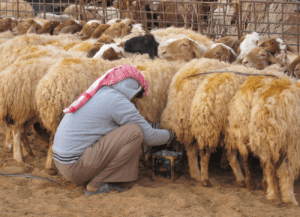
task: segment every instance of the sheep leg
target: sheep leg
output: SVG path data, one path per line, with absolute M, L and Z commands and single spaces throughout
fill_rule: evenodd
M 32 151 L 28 142 L 26 131 L 25 129 L 28 129 L 24 127 L 26 126 L 24 126 L 23 130 L 21 132 L 21 141 L 22 151 L 23 157 L 32 156 L 33 156 L 33 155 Z
M 21 133 L 19 129 L 14 128 L 12 131 L 13 137 L 13 156 L 14 160 L 18 161 L 17 162 L 21 163 L 23 162 L 22 153 L 21 137 Z
M 270 157 L 267 156 L 267 154 L 265 159 L 261 159 L 262 168 L 264 169 L 264 173 L 265 177 L 264 178 L 267 184 L 266 197 L 268 200 L 276 202 L 279 202 L 278 193 L 278 187 L 276 181 L 276 174 L 274 165 L 271 161 Z
M 227 150 L 227 157 L 230 165 L 234 173 L 237 180 L 237 182 L 238 186 L 243 187 L 245 186 L 245 179 L 240 166 L 239 162 L 237 158 L 237 150 L 233 150 L 231 151 Z
M 294 173 L 289 163 L 284 161 L 277 171 L 277 175 L 279 179 L 279 184 L 281 192 L 282 197 L 282 201 L 285 203 L 289 203 L 295 206 L 297 206 L 299 205 L 295 198 L 294 193 Z
M 226 154 L 227 150 L 223 147 L 225 146 L 222 146 L 222 154 L 220 162 L 220 168 L 224 170 L 227 170 L 228 169 L 230 165 L 229 166 L 229 162 L 226 155 L 228 154 Z
M 203 186 L 208 187 L 212 187 L 211 183 L 209 181 L 209 176 L 208 169 L 210 157 L 210 150 L 206 149 L 202 149 L 200 150 L 201 164 L 201 172 L 200 181 Z
M 52 148 L 53 144 L 53 137 L 51 134 L 51 137 L 48 151 L 47 156 L 46 163 L 46 167 L 45 167 L 47 171 L 49 174 L 50 175 L 55 175 L 57 173 L 55 169 L 54 168 L 53 158 L 52 155 L 53 157 L 53 152 Z
M 246 183 L 247 189 L 252 190 L 256 189 L 256 185 L 257 186 L 254 180 L 251 175 L 249 165 L 249 160 L 248 155 L 244 156 L 243 157 L 244 163 L 244 167 L 246 179 Z
M 10 150 L 12 150 L 13 146 L 13 137 L 11 128 L 8 126 L 6 132 L 6 138 L 5 147 L 9 149 Z
M 200 173 L 198 161 L 198 152 L 196 143 L 192 143 L 191 145 L 186 148 L 186 154 L 187 154 L 189 170 L 191 178 L 195 179 L 196 181 L 200 181 Z

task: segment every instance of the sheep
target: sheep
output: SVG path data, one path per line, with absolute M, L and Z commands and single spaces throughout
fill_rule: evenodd
M 85 40 L 89 38 L 90 38 L 93 33 L 99 26 L 100 24 L 101 26 L 102 22 L 97 20 L 91 20 L 90 22 L 89 20 L 79 33 L 79 38 L 80 36 L 81 40 Z
M 284 76 L 274 82 L 264 90 L 257 101 L 253 106 L 251 110 L 251 117 L 249 127 L 249 135 L 250 139 L 248 144 L 252 152 L 259 157 L 264 174 L 263 184 L 266 192 L 266 199 L 273 201 L 278 201 L 278 188 L 276 180 L 276 174 L 279 180 L 279 184 L 283 202 L 298 206 L 298 202 L 295 200 L 293 185 L 295 179 L 299 174 L 300 157 L 299 154 L 299 128 L 300 120 L 298 116 L 299 111 L 299 93 L 300 87 L 299 82 L 295 82 L 289 77 Z
M 54 65 L 39 83 L 36 92 L 36 102 L 43 125 L 47 130 L 52 132 L 50 139 L 50 143 L 52 143 L 54 134 L 63 116 L 63 109 L 70 105 L 77 97 L 91 85 L 96 78 L 104 74 L 106 71 L 115 66 L 125 64 L 130 64 L 137 67 L 145 76 L 150 86 L 147 97 L 144 98 L 145 102 L 137 100 L 136 105 L 142 115 L 145 115 L 145 118 L 152 122 L 157 122 L 159 118 L 159 111 L 161 113 L 166 102 L 167 94 L 168 82 L 170 82 L 173 76 L 183 63 L 175 63 L 171 64 L 164 60 L 143 60 L 143 55 L 134 59 L 124 58 L 124 59 L 113 61 L 109 61 L 101 59 L 67 58 Z M 49 148 L 46 165 L 46 169 L 51 171 L 52 165 L 52 149 L 51 144 Z M 155 74 L 152 70 L 156 70 Z
M 47 20 L 59 20 L 63 22 L 64 22 L 69 19 L 72 18 L 68 15 L 62 14 L 58 15 L 51 13 L 45 13 L 45 19 Z M 36 15 L 36 17 L 41 18 L 43 18 L 44 20 L 44 13 L 40 13 Z
M 232 160 L 231 166 L 239 184 L 239 185 L 243 185 L 244 180 L 248 189 L 254 189 L 256 186 L 254 181 L 251 177 L 248 163 L 249 147 L 247 144 L 249 140 L 249 131 L 248 126 L 250 122 L 250 111 L 253 105 L 265 87 L 270 86 L 275 79 L 271 77 L 261 76 L 250 76 L 241 86 L 239 90 L 237 91 L 230 104 L 228 117 L 227 138 L 226 136 L 225 141 L 227 152 L 227 156 Z M 245 179 L 242 173 L 239 165 L 237 161 L 237 149 L 242 157 L 244 162 L 244 166 L 246 178 L 246 181 Z M 279 72 L 278 66 L 274 65 L 264 70 L 263 72 L 271 73 L 278 76 Z M 258 73 L 260 72 L 254 69 L 254 73 Z
M 250 51 L 254 48 L 258 46 L 259 37 L 258 33 L 254 32 L 250 34 L 248 34 L 246 35 L 241 38 L 241 42 L 237 52 L 238 56 L 237 60 L 241 62 Z
M 37 45 L 48 45 L 46 44 L 52 45 L 56 47 L 63 47 L 71 43 L 81 42 L 72 35 L 66 36 L 60 36 L 38 35 L 33 34 L 31 35 L 24 35 L 16 37 L 10 40 L 6 43 L 5 44 L 1 44 L 0 55 L 0 60 L 2 63 L 0 66 L 0 70 L 4 69 L 8 66 L 16 61 L 17 59 L 23 55 L 31 53 L 36 51 L 37 49 Z
M 34 51 L 18 58 L 14 63 L 1 72 L 1 80 L 2 84 L 0 90 L 1 94 L 0 101 L 1 112 L 0 110 L 0 121 L 8 126 L 8 133 L 6 141 L 9 142 L 10 138 L 13 138 L 13 143 L 14 159 L 18 162 L 22 162 L 22 156 L 33 155 L 27 141 L 26 128 L 36 121 L 38 120 L 36 108 L 34 101 L 34 96 L 35 88 L 38 82 L 47 72 L 50 67 L 62 57 L 68 57 L 72 55 L 65 52 L 50 45 L 47 46 L 31 47 Z M 6 144 L 7 148 L 11 146 L 10 144 Z M 21 149 L 23 149 L 23 155 L 21 150 Z
M 68 16 L 72 16 L 73 19 L 77 18 L 80 14 L 80 10 L 79 6 L 72 4 L 68 6 L 63 12 L 63 14 L 66 14 Z M 96 16 L 97 15 L 90 12 L 91 11 L 86 10 L 85 12 L 86 18 L 91 19 L 99 18 Z
M 18 24 L 12 31 L 14 35 L 22 35 L 28 33 L 39 33 L 39 32 L 43 26 L 43 23 L 37 19 L 29 18 Z
M 300 56 L 299 56 L 293 60 L 287 68 L 286 66 L 284 73 L 290 76 L 291 76 L 295 77 L 299 79 L 300 77 L 300 63 L 299 65 L 300 61 Z
M 87 53 L 86 57 L 91 58 L 95 56 L 95 55 L 100 49 L 104 44 L 108 44 L 115 43 L 114 39 L 111 37 L 107 35 L 103 35 L 92 45 Z
M 258 46 L 261 47 L 262 47 L 269 51 L 275 58 L 277 61 L 281 66 L 282 67 L 289 65 L 289 60 L 287 55 L 287 51 L 289 51 L 295 53 L 297 52 L 289 45 L 285 43 L 282 39 L 278 38 L 272 38 L 263 42 Z
M 68 20 L 63 23 L 62 23 L 54 29 L 53 35 L 57 35 L 63 31 L 63 33 L 75 33 L 81 31 L 85 23 L 81 21 L 78 21 L 74 19 L 68 19 Z
M 150 31 L 151 34 L 153 34 L 157 41 L 162 42 L 164 42 L 170 39 L 176 39 L 189 38 L 195 41 L 199 44 L 203 45 L 206 47 L 208 47 L 214 44 L 214 43 L 212 40 L 205 36 L 192 30 L 188 29 L 181 28 L 169 27 L 170 28 L 160 29 L 155 29 Z
M 277 61 L 273 55 L 267 50 L 261 47 L 255 47 L 246 55 L 242 62 L 243 65 L 247 67 L 250 67 L 255 68 L 261 70 L 268 66 L 272 64 L 277 64 Z
M 93 39 L 97 39 L 104 33 L 106 29 L 107 29 L 112 25 L 106 24 L 102 24 L 98 26 L 92 34 L 90 38 Z
M 48 34 L 53 35 L 54 30 L 57 26 L 61 24 L 62 23 L 58 20 L 51 20 L 53 21 L 49 21 L 44 24 L 39 32 L 39 34 Z
M 12 27 L 13 28 L 19 24 L 19 21 L 16 19 L 12 17 L 5 17 L 1 19 L 0 22 L 0 32 L 4 32 L 9 30 L 12 31 Z
M 191 104 L 193 100 L 195 93 L 200 85 L 203 81 L 207 75 L 197 76 L 185 79 L 187 77 L 196 74 L 201 71 L 206 72 L 212 71 L 216 65 L 221 68 L 225 68 L 229 66 L 229 63 L 221 62 L 214 60 L 205 59 L 195 60 L 197 59 L 189 61 L 183 68 L 181 68 L 178 72 L 173 78 L 170 87 L 168 94 L 168 98 L 166 107 L 163 112 L 161 118 L 161 127 L 167 129 L 172 129 L 176 136 L 177 141 L 183 144 L 185 147 L 187 155 L 190 174 L 193 179 L 200 181 L 200 175 L 198 163 L 198 147 L 194 144 L 193 139 L 191 132 L 190 116 Z
M 136 36 L 144 35 L 145 33 L 145 32 L 142 28 L 141 24 L 136 24 L 132 25 L 132 27 L 120 22 L 121 23 L 116 23 L 111 25 L 108 29 L 107 29 L 102 33 L 110 36 L 113 38 L 122 38 L 130 34 L 132 36 L 129 38 Z
M 19 4 L 19 9 L 18 7 L 17 9 L 18 5 L 16 0 L 12 0 L 8 2 L 1 2 L 1 11 L 0 16 L 11 16 L 16 17 L 18 16 L 23 19 L 35 17 L 34 10 L 30 4 L 30 3 L 27 2 L 23 0 L 18 0 Z
M 227 37 L 223 37 L 215 41 L 215 43 L 222 43 L 228 46 L 233 49 L 236 54 L 237 52 L 241 42 L 239 42 L 241 41 L 231 36 L 225 36 Z
M 183 38 L 178 40 L 174 39 L 170 39 L 160 44 L 158 48 L 158 56 L 165 59 L 170 60 L 175 60 L 182 59 L 188 62 L 196 57 L 201 58 L 204 53 L 205 53 L 206 49 L 207 48 L 203 45 L 198 44 L 197 42 L 189 38 Z
M 157 57 L 157 49 L 159 44 L 158 44 L 153 35 L 147 34 L 144 36 L 140 36 L 134 37 L 130 39 L 125 42 L 123 47 L 125 52 L 136 53 L 144 54 L 148 53 L 151 59 L 152 58 L 153 59 L 156 55 Z
M 8 30 L 9 31 L 7 31 L 0 33 L 0 47 L 1 45 L 2 44 L 6 44 L 3 42 L 6 42 L 15 37 L 12 32 Z
M 95 55 L 93 58 L 102 58 L 106 60 L 117 60 L 122 58 L 125 56 L 125 52 L 123 47 L 123 43 L 115 43 L 111 44 L 106 44 L 102 45 L 100 49 Z
M 233 49 L 226 45 L 222 43 L 217 43 L 213 45 L 203 54 L 202 58 L 214 59 L 218 59 L 218 60 L 227 62 L 232 63 L 236 60 L 237 56 L 237 55 Z

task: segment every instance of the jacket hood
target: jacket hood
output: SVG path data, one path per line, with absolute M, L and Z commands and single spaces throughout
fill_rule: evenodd
M 125 95 L 128 100 L 131 101 L 134 96 L 139 92 L 140 92 L 142 88 L 141 86 L 135 79 L 131 78 L 127 78 L 111 86 L 114 89 L 118 91 L 124 95 Z

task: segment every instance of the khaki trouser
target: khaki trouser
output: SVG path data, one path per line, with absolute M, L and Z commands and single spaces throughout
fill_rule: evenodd
M 143 142 L 143 134 L 140 128 L 137 124 L 127 124 L 116 129 L 101 138 L 93 145 L 87 148 L 78 162 L 71 164 L 62 164 L 55 160 L 54 161 L 57 168 L 64 177 L 68 180 L 77 183 L 81 183 L 89 181 L 89 186 L 96 188 L 100 187 L 101 183 L 122 182 L 127 182 L 136 180 L 138 177 L 138 170 L 139 156 L 142 140 Z

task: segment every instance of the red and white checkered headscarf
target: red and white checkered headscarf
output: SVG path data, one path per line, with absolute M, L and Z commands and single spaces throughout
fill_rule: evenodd
M 127 78 L 132 78 L 136 80 L 140 84 L 142 88 L 144 87 L 145 89 L 144 96 L 146 96 L 148 89 L 148 83 L 144 78 L 144 77 L 139 70 L 138 70 L 134 67 L 127 64 L 126 65 L 118 66 L 111 69 L 107 71 L 104 75 L 100 77 L 90 86 L 88 90 L 84 92 L 67 108 L 63 110 L 66 113 L 73 113 L 79 109 L 81 107 L 90 99 L 94 96 L 94 95 L 102 86 L 107 85 L 112 85 L 117 83 Z

